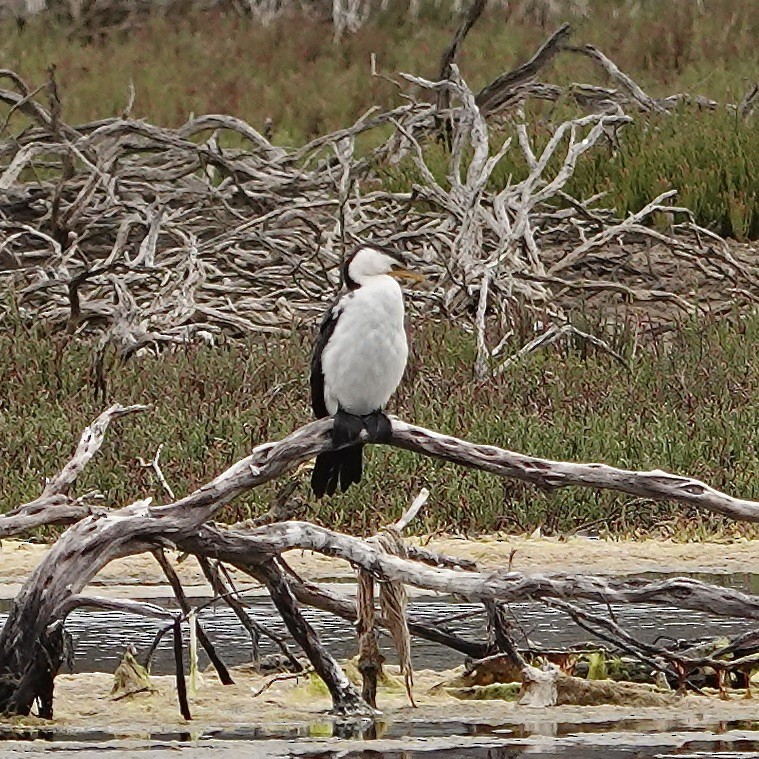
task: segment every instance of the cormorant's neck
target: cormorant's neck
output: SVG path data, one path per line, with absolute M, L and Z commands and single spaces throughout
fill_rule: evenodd
M 349 290 L 355 290 L 362 287 L 368 288 L 379 287 L 387 287 L 388 284 L 397 285 L 397 281 L 392 277 L 386 274 L 372 274 L 374 275 L 363 276 L 356 280 L 349 277 L 346 281 L 346 285 Z

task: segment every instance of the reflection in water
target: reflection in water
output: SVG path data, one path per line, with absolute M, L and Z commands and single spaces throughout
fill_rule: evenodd
M 726 724 L 721 736 L 714 725 L 709 729 L 680 731 L 673 722 L 662 733 L 650 732 L 654 724 L 647 720 L 629 721 L 627 733 L 619 722 L 597 725 L 541 722 L 537 733 L 515 726 L 443 722 L 437 723 L 401 722 L 393 724 L 379 721 L 372 725 L 362 720 L 356 722 L 334 723 L 331 736 L 323 735 L 324 724 L 318 724 L 319 737 L 338 737 L 369 742 L 357 750 L 335 743 L 301 743 L 293 754 L 293 739 L 311 737 L 310 726 L 283 725 L 266 728 L 251 727 L 201 732 L 163 732 L 144 736 L 147 757 L 152 749 L 168 747 L 175 750 L 183 745 L 208 751 L 209 755 L 223 746 L 233 747 L 240 757 L 297 757 L 304 759 L 483 759 L 558 757 L 562 759 L 736 759 L 759 758 L 759 733 L 740 729 L 739 723 Z M 104 731 L 81 732 L 18 726 L 13 729 L 0 727 L 0 740 L 23 740 L 60 741 L 58 748 L 65 750 L 68 742 L 77 752 L 92 757 L 88 749 L 106 751 L 104 744 L 117 737 Z M 107 745 L 108 753 L 119 756 L 118 744 Z M 133 747 L 128 753 L 130 757 L 136 755 Z
M 690 747 L 700 743 L 725 749 L 741 744 L 746 749 L 759 750 L 759 722 L 733 721 L 712 723 L 702 728 L 695 728 L 677 720 L 635 719 L 585 723 L 559 722 L 548 719 L 518 724 L 481 722 L 417 720 L 393 720 L 364 718 L 337 718 L 310 723 L 271 723 L 261 726 L 251 725 L 189 731 L 161 731 L 146 733 L 145 740 L 160 742 L 187 742 L 218 741 L 222 742 L 286 740 L 301 738 L 359 740 L 368 741 L 460 737 L 517 740 L 544 738 L 563 740 L 583 738 L 582 743 L 593 741 L 592 736 L 614 735 L 614 742 L 634 742 L 637 735 L 645 735 L 648 742 L 656 743 L 656 735 L 686 734 L 693 737 L 687 742 Z M 121 733 L 112 733 L 106 730 L 68 728 L 64 726 L 37 726 L 0 723 L 0 740 L 32 740 L 89 743 L 101 743 L 118 738 Z
M 297 756 L 301 759 L 467 759 L 495 759 L 505 757 L 536 759 L 543 757 L 574 759 L 745 759 L 759 757 L 759 736 L 757 723 L 721 723 L 700 730 L 686 729 L 674 722 L 644 720 L 596 724 L 535 722 L 534 731 L 524 726 L 415 721 L 391 723 L 386 721 L 357 720 L 332 723 L 325 736 L 325 722 L 312 725 L 276 725 L 191 732 L 159 732 L 144 736 L 146 755 L 150 755 L 149 748 L 192 746 L 213 752 L 214 747 L 233 746 L 241 758 Z M 19 726 L 13 728 L 0 726 L 0 740 L 57 741 L 61 750 L 69 743 L 77 743 L 76 752 L 89 758 L 98 747 L 118 737 L 104 731 L 80 731 Z M 301 743 L 296 754 L 272 748 L 271 739 L 279 739 L 281 749 L 294 746 L 293 739 L 313 737 L 315 733 L 320 738 L 339 737 L 344 739 L 368 741 L 365 745 L 355 750 L 333 743 Z M 108 743 L 109 752 L 118 755 L 121 751 L 112 743 Z M 380 741 L 372 748 L 372 741 Z

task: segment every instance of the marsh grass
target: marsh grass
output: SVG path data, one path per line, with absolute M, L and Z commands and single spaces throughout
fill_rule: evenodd
M 409 369 L 390 410 L 407 419 L 443 432 L 547 458 L 602 462 L 632 469 L 660 468 L 697 477 L 736 496 L 759 498 L 758 406 L 757 395 L 759 319 L 736 319 L 684 327 L 670 345 L 658 344 L 634 360 L 632 372 L 582 344 L 558 345 L 528 358 L 497 379 L 477 383 L 472 376 L 473 340 L 457 328 L 433 324 L 415 326 Z M 139 457 L 149 460 L 163 442 L 162 469 L 178 496 L 191 491 L 243 456 L 257 443 L 278 439 L 309 419 L 306 375 L 311 335 L 296 333 L 284 340 L 254 339 L 213 348 L 193 347 L 135 359 L 110 373 L 110 402 L 152 404 L 151 412 L 119 421 L 77 487 L 78 494 L 97 487 L 113 507 L 148 494 L 166 500 L 149 471 L 138 464 Z M 399 514 L 422 485 L 431 488 L 433 498 L 416 530 L 473 533 L 501 530 L 528 532 L 540 525 L 550 534 L 589 526 L 622 534 L 655 531 L 685 535 L 742 531 L 674 504 L 643 503 L 627 497 L 572 488 L 548 492 L 393 449 L 367 448 L 366 477 L 358 488 L 318 503 L 309 496 L 304 473 L 300 492 L 307 505 L 303 515 L 338 529 L 367 532 Z M 89 385 L 94 345 L 27 329 L 15 322 L 0 334 L 0 460 L 0 505 L 4 511 L 38 494 L 45 475 L 51 475 L 66 461 L 85 425 L 103 409 Z M 272 484 L 241 497 L 224 514 L 229 519 L 247 518 L 265 510 L 275 490 Z
M 126 102 L 130 79 L 136 86 L 135 115 L 166 126 L 179 126 L 191 113 L 228 112 L 260 125 L 270 116 L 279 139 L 300 141 L 346 125 L 374 104 L 386 108 L 399 103 L 397 90 L 388 82 L 370 77 L 369 54 L 375 52 L 381 72 L 392 74 L 400 70 L 431 77 L 437 74 L 439 58 L 458 22 L 442 3 L 423 3 L 423 15 L 417 23 L 409 21 L 405 3 L 397 1 L 356 33 L 335 44 L 328 19 L 294 13 L 264 28 L 255 21 L 216 11 L 190 12 L 170 18 L 155 16 L 97 42 L 91 42 L 45 15 L 31 20 L 20 35 L 11 21 L 0 25 L 3 35 L 3 63 L 37 85 L 44 81 L 48 65 L 56 63 L 64 104 L 64 117 L 74 123 L 119 113 Z M 591 0 L 587 17 L 513 15 L 503 8 L 493 8 L 473 29 L 460 50 L 459 66 L 472 87 L 477 88 L 527 59 L 553 28 L 568 19 L 575 29 L 574 42 L 595 44 L 653 95 L 667 95 L 680 90 L 708 96 L 720 102 L 737 101 L 757 75 L 756 40 L 759 36 L 759 6 L 749 0 L 710 0 L 707 13 L 690 0 L 643 0 L 621 4 L 615 0 Z M 575 81 L 599 81 L 598 71 L 583 57 L 564 53 L 544 76 L 562 85 Z
M 497 379 L 477 383 L 472 375 L 474 340 L 455 325 L 415 324 L 409 371 L 390 409 L 405 418 L 444 432 L 549 458 L 604 462 L 634 469 L 661 468 L 694 476 L 736 495 L 759 499 L 759 352 L 759 318 L 733 318 L 683 326 L 666 344 L 662 339 L 634 358 L 631 372 L 582 343 L 562 343 L 526 359 Z M 262 130 L 269 117 L 277 144 L 294 145 L 352 122 L 371 106 L 387 108 L 400 103 L 397 88 L 369 75 L 369 53 L 375 52 L 382 72 L 406 71 L 433 77 L 456 22 L 448 14 L 425 5 L 421 22 L 413 24 L 392 4 L 374 22 L 336 46 L 328 22 L 292 16 L 267 27 L 216 12 L 192 12 L 178 21 L 153 17 L 96 45 L 41 17 L 30 22 L 22 34 L 3 24 L 2 66 L 16 70 L 34 87 L 44 82 L 48 65 L 56 63 L 65 120 L 75 124 L 122 112 L 131 79 L 137 88 L 133 116 L 168 126 L 180 125 L 193 113 L 232 113 Z M 166 498 L 138 458 L 150 459 L 163 442 L 163 472 L 179 496 L 199 486 L 261 442 L 279 438 L 309 419 L 306 373 L 312 334 L 296 331 L 287 339 L 250 338 L 247 342 L 188 348 L 135 359 L 109 373 L 109 401 L 152 404 L 151 412 L 119 421 L 77 487 L 78 494 L 97 487 L 114 507 L 151 493 L 159 502 Z M 650 531 L 681 537 L 741 534 L 749 530 L 670 504 L 657 504 L 574 488 L 548 492 L 391 449 L 369 447 L 365 481 L 349 493 L 315 503 L 303 486 L 307 516 L 335 528 L 366 532 L 397 516 L 424 484 L 433 495 L 416 530 L 474 533 L 500 530 L 562 532 L 586 528 L 630 535 Z M 727 113 L 685 110 L 665 119 L 637 119 L 623 131 L 619 148 L 602 147 L 582 158 L 567 190 L 581 198 L 606 190 L 605 204 L 623 214 L 637 210 L 664 188 L 675 187 L 701 224 L 741 239 L 759 237 L 756 178 L 759 174 L 759 130 Z M 655 97 L 685 91 L 725 102 L 738 101 L 758 75 L 759 4 L 748 0 L 710 0 L 706 14 L 691 0 L 591 1 L 587 19 L 574 19 L 575 42 L 596 44 Z M 90 384 L 94 344 L 12 321 L 0 325 L 0 503 L 4 511 L 39 494 L 42 482 L 68 459 L 83 428 L 104 408 Z M 526 59 L 563 18 L 514 17 L 496 9 L 470 33 L 458 62 L 474 90 Z M 546 81 L 604 83 L 583 57 L 566 55 L 545 74 Z M 241 497 L 224 512 L 231 520 L 265 511 L 275 489 L 272 485 Z M 545 141 L 557 112 L 534 105 L 530 124 L 538 144 Z M 413 166 L 404 165 L 381 173 L 386 189 L 406 188 L 415 178 Z M 525 171 L 514 151 L 493 175 L 493 189 Z M 612 347 L 631 358 L 634 330 L 621 323 Z M 433 170 L 444 179 L 444 156 L 432 145 L 427 152 Z M 11 133 L 25 126 L 18 113 L 8 122 Z
M 371 107 L 389 108 L 401 103 L 399 90 L 384 79 L 370 77 L 369 54 L 375 53 L 382 73 L 404 71 L 435 78 L 440 56 L 457 22 L 440 4 L 423 4 L 420 21 L 412 24 L 403 4 L 395 2 L 354 35 L 335 43 L 328 20 L 293 14 L 265 27 L 253 21 L 217 11 L 191 12 L 180 18 L 150 17 L 99 42 L 90 42 L 47 17 L 34 18 L 20 35 L 9 22 L 0 25 L 4 38 L 2 65 L 16 70 L 34 87 L 45 81 L 47 67 L 55 62 L 66 121 L 79 123 L 121 113 L 127 103 L 130 80 L 135 86 L 134 117 L 176 127 L 194 113 L 231 113 L 263 131 L 268 118 L 275 143 L 292 146 L 351 123 Z M 701 112 L 688 108 L 667 119 L 636 116 L 635 124 L 623 130 L 618 150 L 598 148 L 583 157 L 567 190 L 583 198 L 606 190 L 606 201 L 622 215 L 636 211 L 663 189 L 678 188 L 678 201 L 694 210 L 698 223 L 738 240 L 759 238 L 759 206 L 756 179 L 759 174 L 759 129 L 722 110 Z M 619 2 L 591 0 L 587 17 L 572 19 L 575 42 L 596 44 L 654 96 L 683 91 L 707 96 L 721 103 L 738 102 L 759 74 L 755 45 L 759 35 L 759 4 L 742 0 L 713 0 L 705 14 L 690 0 Z M 563 17 L 528 13 L 510 16 L 506 10 L 495 8 L 472 30 L 459 55 L 459 65 L 474 90 L 526 59 Z M 608 84 L 585 57 L 564 52 L 543 76 L 561 85 L 576 81 Z M 549 138 L 550 124 L 577 111 L 534 104 L 529 118 L 537 145 Z M 525 173 L 515 148 L 493 176 L 494 186 Z M 400 168 L 385 177 L 389 187 L 404 185 L 416 177 L 412 168 Z M 445 157 L 431 148 L 430 161 L 443 177 Z M 22 118 L 16 113 L 10 127 L 21 129 Z M 371 137 L 358 148 L 370 147 Z

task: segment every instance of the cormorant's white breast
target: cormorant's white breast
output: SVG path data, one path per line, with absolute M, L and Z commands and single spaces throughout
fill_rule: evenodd
M 401 380 L 406 364 L 408 349 L 404 321 L 403 296 L 396 277 L 405 277 L 420 280 L 421 276 L 409 271 L 398 254 L 379 247 L 364 245 L 357 248 L 346 260 L 343 270 L 347 291 L 329 308 L 322 323 L 312 358 L 311 377 L 312 405 L 315 415 L 319 418 L 341 411 L 356 416 L 365 416 L 382 410 Z M 317 496 L 334 493 L 339 479 L 342 490 L 361 478 L 362 445 L 318 455 L 312 478 L 313 487 Z

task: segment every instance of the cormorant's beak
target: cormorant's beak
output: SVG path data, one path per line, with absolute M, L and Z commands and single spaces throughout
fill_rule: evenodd
M 403 268 L 390 270 L 389 275 L 397 279 L 408 279 L 420 283 L 425 281 L 426 279 L 424 275 L 418 272 Z

